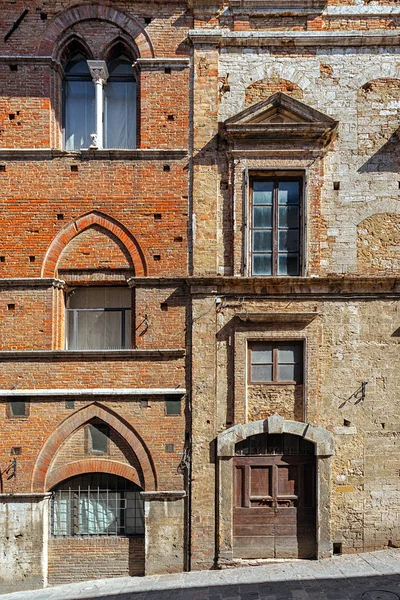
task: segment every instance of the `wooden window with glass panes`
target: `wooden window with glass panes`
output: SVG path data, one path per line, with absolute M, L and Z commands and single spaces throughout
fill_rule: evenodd
M 300 238 L 301 222 L 302 177 L 254 177 L 251 181 L 251 274 L 255 276 L 263 275 L 278 276 L 296 276 L 301 274 L 301 242 Z
M 289 384 L 301 384 L 303 381 L 303 343 L 296 341 L 290 342 L 249 342 L 249 383 L 253 384 L 264 383 Z

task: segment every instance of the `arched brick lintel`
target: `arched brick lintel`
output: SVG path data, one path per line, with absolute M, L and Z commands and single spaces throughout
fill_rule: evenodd
M 51 463 L 60 446 L 71 434 L 93 418 L 98 418 L 107 424 L 123 437 L 137 457 L 143 473 L 143 479 L 140 483 L 141 487 L 147 491 L 157 490 L 157 474 L 150 453 L 137 433 L 124 420 L 111 410 L 97 403 L 93 403 L 77 411 L 60 423 L 48 438 L 38 455 L 33 472 L 31 488 L 31 492 L 48 492 L 48 474 Z
M 70 241 L 85 230 L 92 226 L 96 225 L 109 231 L 115 235 L 125 247 L 131 259 L 135 272 L 135 276 L 143 276 L 147 275 L 147 267 L 144 255 L 137 241 L 127 229 L 113 219 L 98 211 L 94 211 L 81 216 L 67 224 L 56 236 L 51 243 L 47 251 L 43 262 L 41 274 L 42 277 L 54 277 L 56 274 L 57 263 L 64 249 Z
M 114 461 L 99 459 L 87 459 L 70 463 L 59 468 L 49 473 L 46 479 L 46 491 L 50 491 L 61 482 L 75 476 L 87 473 L 104 473 L 116 475 L 124 478 L 142 487 L 142 484 L 135 468 L 128 465 Z
M 74 5 L 55 16 L 40 39 L 38 45 L 37 54 L 41 56 L 46 56 L 53 55 L 58 40 L 67 29 L 79 22 L 89 20 L 100 20 L 108 22 L 118 26 L 124 32 L 130 36 L 135 44 L 140 58 L 152 58 L 155 56 L 153 46 L 148 35 L 139 22 L 132 16 L 109 6 L 96 4 L 91 4 Z

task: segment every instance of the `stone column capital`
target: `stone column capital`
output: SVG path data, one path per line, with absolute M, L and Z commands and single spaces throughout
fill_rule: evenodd
M 105 86 L 109 75 L 107 67 L 106 62 L 101 60 L 88 60 L 87 62 L 94 84 L 100 83 Z

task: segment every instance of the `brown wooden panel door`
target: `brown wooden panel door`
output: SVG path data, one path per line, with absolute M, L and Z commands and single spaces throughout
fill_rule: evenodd
M 268 456 L 236 457 L 234 461 L 233 551 L 236 558 L 311 558 L 315 556 L 316 517 L 315 506 L 315 459 L 311 456 L 289 456 L 276 455 Z

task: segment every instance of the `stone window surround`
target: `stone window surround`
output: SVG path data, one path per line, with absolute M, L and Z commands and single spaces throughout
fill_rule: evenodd
M 315 445 L 317 494 L 317 525 L 316 554 L 318 559 L 332 556 L 330 513 L 331 481 L 331 464 L 334 451 L 334 437 L 330 431 L 309 423 L 303 423 L 284 419 L 279 415 L 275 414 L 266 419 L 244 424 L 238 424 L 223 432 L 217 436 L 218 503 L 217 508 L 218 517 L 217 546 L 217 559 L 219 567 L 232 562 L 233 558 L 233 458 L 235 454 L 235 444 L 251 436 L 263 433 L 278 434 L 287 433 L 302 437 Z

